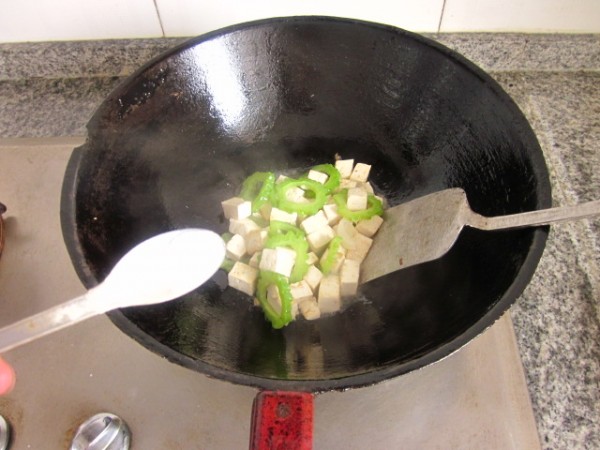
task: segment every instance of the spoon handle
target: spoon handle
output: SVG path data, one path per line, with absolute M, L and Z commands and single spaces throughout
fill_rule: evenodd
M 96 306 L 95 302 L 91 302 L 87 295 L 83 295 L 11 324 L 0 329 L 0 354 L 7 351 L 81 321 L 101 313 Z
M 559 207 L 496 217 L 485 217 L 475 214 L 472 221 L 469 219 L 469 225 L 483 230 L 494 230 L 544 225 L 555 223 L 587 218 L 600 215 L 600 200 L 597 200 L 573 206 Z

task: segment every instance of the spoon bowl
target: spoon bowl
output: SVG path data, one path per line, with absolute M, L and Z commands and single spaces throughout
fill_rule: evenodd
M 217 271 L 225 256 L 225 246 L 223 241 L 216 233 L 207 230 L 190 228 L 163 233 L 146 240 L 134 247 L 121 258 L 104 281 L 81 296 L 58 305 L 0 329 L 0 353 L 4 352 L 88 318 L 119 308 L 155 304 L 175 299 L 197 288 L 205 282 Z

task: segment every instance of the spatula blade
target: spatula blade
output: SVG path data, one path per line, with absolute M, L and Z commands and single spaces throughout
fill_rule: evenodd
M 464 212 L 469 210 L 466 194 L 461 188 L 452 188 L 427 195 L 388 209 L 384 212 L 384 222 L 374 239 L 373 245 L 361 267 L 361 284 L 395 271 L 442 257 L 452 247 L 464 225 Z

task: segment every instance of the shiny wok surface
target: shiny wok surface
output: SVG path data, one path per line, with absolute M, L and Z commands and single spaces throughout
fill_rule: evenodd
M 78 274 L 86 286 L 94 286 L 128 248 L 156 233 L 179 227 L 206 227 L 222 233 L 227 228 L 219 202 L 236 194 L 243 179 L 255 170 L 287 171 L 333 160 L 335 153 L 373 165 L 372 183 L 393 204 L 448 187 L 464 187 L 474 211 L 487 215 L 507 214 L 551 206 L 547 171 L 537 140 L 519 109 L 490 77 L 459 55 L 422 37 L 385 26 L 348 20 L 310 17 L 266 20 L 235 26 L 196 38 L 147 64 L 120 86 L 104 102 L 88 124 L 88 142 L 73 152 L 65 177 L 61 210 L 64 238 Z M 109 315 L 118 327 L 151 350 L 183 366 L 227 380 L 259 387 L 316 391 L 366 385 L 432 363 L 462 346 L 498 319 L 525 288 L 543 251 L 547 228 L 496 232 L 464 231 L 453 249 L 442 259 L 398 272 L 363 286 L 358 299 L 342 313 L 311 322 L 299 320 L 282 330 L 273 330 L 247 296 L 226 287 L 226 274 L 218 273 L 209 283 L 186 297 L 163 305 L 115 311 Z

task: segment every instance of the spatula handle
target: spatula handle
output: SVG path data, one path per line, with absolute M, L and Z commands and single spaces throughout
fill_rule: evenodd
M 46 335 L 93 316 L 102 312 L 90 301 L 86 294 L 36 314 L 4 327 L 0 329 L 0 354 Z
M 573 206 L 559 207 L 509 215 L 494 217 L 485 217 L 475 214 L 472 221 L 469 219 L 468 225 L 484 230 L 494 230 L 544 225 L 587 218 L 600 215 L 600 200 L 596 200 Z

